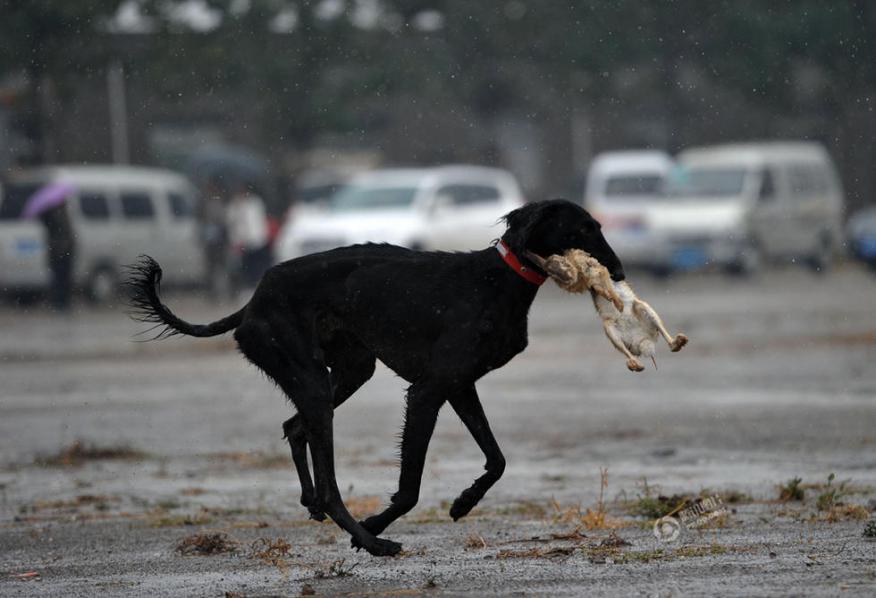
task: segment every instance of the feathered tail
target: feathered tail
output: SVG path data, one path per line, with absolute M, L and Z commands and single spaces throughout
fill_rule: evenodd
M 197 337 L 212 337 L 232 330 L 241 324 L 245 307 L 227 317 L 206 325 L 191 324 L 177 317 L 160 301 L 159 288 L 163 270 L 154 259 L 147 255 L 141 255 L 138 262 L 127 267 L 129 275 L 126 284 L 129 293 L 130 317 L 135 320 L 155 324 L 146 333 L 159 329 L 157 333 L 150 340 L 162 339 L 181 334 Z

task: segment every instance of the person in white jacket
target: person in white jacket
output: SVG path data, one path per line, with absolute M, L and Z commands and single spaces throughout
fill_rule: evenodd
M 252 185 L 246 184 L 238 188 L 231 198 L 227 212 L 227 218 L 229 241 L 233 261 L 237 264 L 235 271 L 236 286 L 254 288 L 268 265 L 267 255 L 269 251 L 267 219 L 263 200 L 256 194 Z

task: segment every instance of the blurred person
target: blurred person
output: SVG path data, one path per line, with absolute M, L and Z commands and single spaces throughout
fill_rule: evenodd
M 226 201 L 222 186 L 216 181 L 211 179 L 207 184 L 203 195 L 204 199 L 202 205 L 200 217 L 201 223 L 201 239 L 204 247 L 206 285 L 210 292 L 210 297 L 217 298 L 226 294 L 229 288 L 229 267 L 228 263 L 229 245 L 229 234 L 226 213 Z
M 40 213 L 38 217 L 46 228 L 48 249 L 47 254 L 48 265 L 51 275 L 50 299 L 52 307 L 56 310 L 62 312 L 68 312 L 70 308 L 73 288 L 73 273 L 75 265 L 76 245 L 75 237 L 66 206 L 62 203 Z
M 234 283 L 236 288 L 254 288 L 264 272 L 270 264 L 270 251 L 266 211 L 264 202 L 256 192 L 252 184 L 247 183 L 239 187 L 231 197 L 226 214 L 230 245 L 233 258 L 235 262 Z

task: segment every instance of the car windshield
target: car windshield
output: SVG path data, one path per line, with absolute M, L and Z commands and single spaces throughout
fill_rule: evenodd
M 606 197 L 620 198 L 632 196 L 649 196 L 658 195 L 662 186 L 663 179 L 661 175 L 644 173 L 642 174 L 628 174 L 609 177 L 606 182 L 605 193 Z
M 296 199 L 299 203 L 310 204 L 321 203 L 330 199 L 344 188 L 344 183 L 332 183 L 323 185 L 303 186 L 294 191 Z
M 0 220 L 14 220 L 20 218 L 22 212 L 28 200 L 41 186 L 40 184 L 9 184 L 2 187 L 0 194 Z
M 351 211 L 374 210 L 406 208 L 412 204 L 417 191 L 417 187 L 398 186 L 353 185 L 342 190 L 331 198 L 330 203 L 332 211 Z
M 667 181 L 665 194 L 668 198 L 689 197 L 699 197 L 722 198 L 737 196 L 742 193 L 745 182 L 747 172 L 743 169 L 715 168 L 699 168 L 695 169 L 679 168 L 673 171 Z

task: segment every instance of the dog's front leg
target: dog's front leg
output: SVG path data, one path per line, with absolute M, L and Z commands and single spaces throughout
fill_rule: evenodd
M 449 397 L 449 402 L 486 457 L 485 473 L 475 480 L 472 486 L 464 490 L 454 502 L 450 510 L 450 515 L 455 521 L 468 514 L 471 510 L 483 497 L 488 490 L 501 478 L 505 468 L 505 459 L 491 430 L 475 388 L 473 386 L 465 392 Z
M 384 511 L 360 522 L 365 529 L 376 536 L 380 534 L 394 521 L 411 510 L 417 504 L 427 450 L 437 419 L 437 415 L 448 393 L 444 386 L 427 383 L 415 383 L 408 389 L 404 429 L 402 434 L 400 475 L 398 491 L 391 497 L 391 503 Z M 353 545 L 357 547 L 355 539 Z

